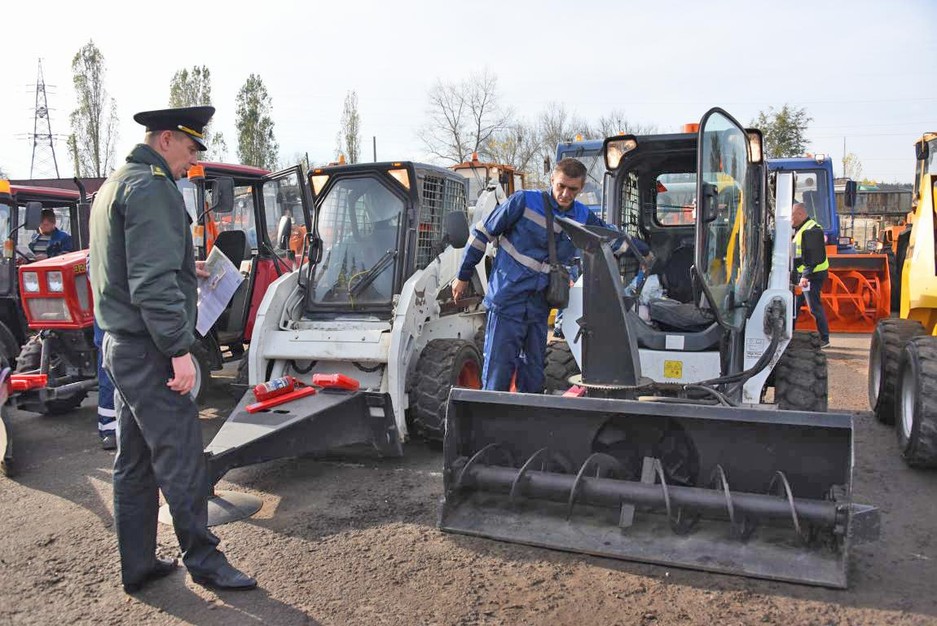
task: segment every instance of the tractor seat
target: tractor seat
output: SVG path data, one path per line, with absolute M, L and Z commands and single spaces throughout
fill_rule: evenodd
M 691 269 L 695 261 L 695 252 L 693 246 L 679 245 L 670 255 L 660 273 L 661 281 L 669 298 L 682 303 L 692 303 L 694 299 Z
M 246 232 L 239 230 L 229 230 L 220 232 L 216 238 L 214 244 L 225 255 L 239 271 L 242 262 L 250 257 L 251 252 L 248 244 Z
M 686 332 L 696 332 L 704 330 L 713 324 L 714 318 L 712 313 L 699 307 L 692 303 L 684 303 L 668 298 L 658 298 L 650 301 L 648 305 L 649 315 L 652 320 L 660 325 L 661 329 Z

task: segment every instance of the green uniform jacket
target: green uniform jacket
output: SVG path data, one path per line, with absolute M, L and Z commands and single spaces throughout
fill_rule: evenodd
M 197 313 L 197 283 L 194 251 L 187 211 L 168 164 L 159 154 L 147 145 L 138 144 L 127 158 L 127 163 L 109 177 L 96 195 L 90 217 L 90 258 L 95 317 L 100 327 L 106 331 L 137 335 L 148 334 L 162 353 L 169 357 L 180 356 L 188 352 L 195 339 L 194 331 Z

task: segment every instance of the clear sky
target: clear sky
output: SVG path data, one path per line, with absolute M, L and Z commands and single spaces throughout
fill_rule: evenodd
M 721 106 L 746 125 L 762 110 L 787 103 L 804 108 L 813 119 L 807 133 L 812 151 L 830 153 L 839 171 L 844 147 L 859 157 L 865 177 L 891 182 L 910 182 L 913 175 L 913 141 L 924 132 L 937 130 L 937 0 L 765 1 L 753 0 L 600 0 L 517 2 L 480 0 L 455 3 L 441 0 L 310 2 L 231 2 L 155 3 L 53 0 L 7 3 L 3 11 L 3 96 L 0 100 L 0 167 L 13 178 L 28 178 L 32 145 L 23 136 L 32 131 L 37 64 L 42 57 L 54 133 L 64 137 L 55 145 L 61 176 L 72 175 L 64 138 L 69 132 L 68 115 L 75 106 L 70 60 L 91 39 L 106 57 L 106 88 L 115 99 L 120 123 L 118 162 L 143 135 L 131 118 L 137 111 L 166 107 L 170 79 L 177 70 L 203 64 L 211 70 L 215 125 L 228 138 L 229 160 L 235 160 L 234 114 L 236 93 L 251 72 L 261 76 L 272 98 L 275 131 L 284 165 L 306 151 L 315 164 L 333 158 L 344 98 L 349 89 L 358 91 L 364 156 L 371 158 L 371 138 L 376 135 L 379 160 L 426 159 L 419 132 L 426 119 L 428 91 L 436 79 L 458 81 L 486 67 L 498 76 L 501 101 L 532 121 L 551 100 L 589 121 L 618 108 L 631 120 L 670 131 L 699 118 L 710 106 Z

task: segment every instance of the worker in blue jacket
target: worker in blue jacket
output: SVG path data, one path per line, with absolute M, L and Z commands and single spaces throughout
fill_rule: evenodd
M 521 392 L 541 393 L 544 385 L 544 365 L 550 307 L 544 296 L 549 280 L 549 259 L 544 208 L 545 197 L 549 198 L 554 215 L 584 224 L 609 227 L 583 204 L 574 200 L 585 184 L 587 173 L 585 166 L 577 159 L 565 158 L 558 162 L 551 175 L 551 193 L 530 190 L 516 192 L 490 214 L 487 219 L 474 225 L 457 278 L 452 285 L 453 298 L 457 302 L 465 294 L 475 266 L 481 259 L 489 242 L 497 242 L 498 250 L 491 270 L 485 303 L 488 313 L 484 352 L 483 385 L 487 390 L 509 390 L 512 378 L 516 372 L 516 389 Z M 576 255 L 575 245 L 555 221 L 554 233 L 558 263 L 568 265 Z

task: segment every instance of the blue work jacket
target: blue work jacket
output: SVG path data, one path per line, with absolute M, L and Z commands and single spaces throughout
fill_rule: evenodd
M 549 281 L 549 255 L 546 236 L 546 221 L 543 204 L 544 193 L 536 190 L 517 191 L 490 214 L 487 219 L 474 225 L 459 273 L 459 280 L 470 280 L 475 266 L 481 259 L 488 243 L 495 242 L 498 248 L 492 268 L 485 303 L 488 309 L 503 315 L 531 321 L 546 317 L 550 308 L 546 301 L 544 293 Z M 580 223 L 608 228 L 606 224 L 583 204 L 576 201 L 565 211 L 561 211 L 551 194 L 550 199 L 554 214 Z M 558 262 L 568 266 L 577 255 L 576 246 L 554 220 L 554 235 Z

